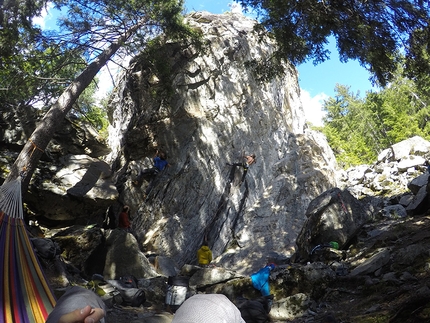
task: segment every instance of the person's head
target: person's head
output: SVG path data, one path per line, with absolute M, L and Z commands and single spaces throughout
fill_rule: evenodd
M 125 213 L 129 212 L 129 206 L 127 205 L 126 204 L 123 208 L 123 212 L 127 212 Z
M 256 157 L 256 155 L 254 153 L 250 155 L 254 160 Z
M 164 152 L 160 151 L 158 156 L 162 159 L 165 160 L 166 158 L 166 154 Z
M 207 241 L 203 241 L 202 246 L 208 246 L 208 242 Z

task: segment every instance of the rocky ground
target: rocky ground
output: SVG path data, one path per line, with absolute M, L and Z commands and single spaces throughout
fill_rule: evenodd
M 430 279 L 430 214 L 410 218 L 385 220 L 371 224 L 365 226 L 355 242 L 348 251 L 344 264 L 350 269 L 347 275 L 341 276 L 326 286 L 322 295 L 314 304 L 306 316 L 292 320 L 291 322 L 341 322 L 345 323 L 386 322 L 394 323 L 419 322 L 430 322 L 430 291 L 429 287 Z M 390 257 L 386 261 L 374 264 L 375 272 L 354 275 L 354 268 L 369 255 L 385 248 L 390 251 Z
M 345 271 L 337 271 L 336 279 L 332 280 L 321 286 L 315 286 L 312 298 L 311 304 L 302 316 L 288 321 L 272 321 L 277 322 L 312 323 L 310 322 L 327 323 L 331 322 L 354 323 L 380 322 L 403 323 L 430 322 L 430 214 L 408 218 L 396 219 L 385 219 L 366 225 L 346 253 L 346 258 L 340 262 Z M 149 298 L 144 306 L 138 308 L 118 306 L 111 307 L 108 312 L 107 323 L 170 322 L 172 318 L 172 314 L 164 304 L 152 303 Z M 385 250 L 389 250 L 389 257 L 370 257 Z M 310 264 L 291 264 L 291 266 L 313 266 L 317 263 Z M 362 269 L 358 270 L 360 264 Z
M 164 304 L 157 306 L 152 305 L 148 302 L 143 305 L 139 307 L 115 306 L 109 309 L 107 316 L 106 323 L 170 323 L 173 317 L 173 313 L 166 308 Z

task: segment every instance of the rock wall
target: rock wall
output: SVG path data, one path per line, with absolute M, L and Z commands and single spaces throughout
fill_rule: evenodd
M 62 227 L 74 224 L 102 223 L 108 207 L 118 199 L 118 193 L 111 176 L 111 167 L 99 158 L 107 155 L 110 150 L 103 139 L 92 126 L 71 115 L 63 120 L 60 129 L 55 134 L 38 163 L 38 167 L 23 198 L 26 205 L 26 211 L 25 218 L 46 227 Z M 46 111 L 35 109 L 29 106 L 14 109 L 7 107 L 1 107 L 0 122 L 0 183 L 4 181 L 23 146 Z
M 198 11 L 187 18 L 193 27 L 202 31 L 205 48 L 199 53 L 193 45 L 172 42 L 155 52 L 144 53 L 133 59 L 127 72 L 123 74 L 110 103 L 111 122 L 109 144 L 112 152 L 106 159 L 116 173 L 121 202 L 130 205 L 134 231 L 145 252 L 171 256 L 180 266 L 186 263 L 194 263 L 196 251 L 207 236 L 218 265 L 242 272 L 249 273 L 265 264 L 268 257 L 286 257 L 294 252 L 295 239 L 305 219 L 305 211 L 310 201 L 323 192 L 336 185 L 335 173 L 336 165 L 334 157 L 323 136 L 306 128 L 296 69 L 285 61 L 283 68 L 287 73 L 265 82 L 259 81 L 246 65 L 250 60 L 269 58 L 276 45 L 265 35 L 254 31 L 254 21 L 241 15 L 229 13 L 220 16 Z M 167 152 L 171 166 L 157 176 L 152 191 L 145 199 L 144 194 L 148 182 L 133 186 L 133 175 L 136 168 L 149 168 L 156 148 Z M 242 174 L 242 167 L 230 167 L 226 163 L 242 162 L 243 154 L 256 153 L 256 164 L 251 166 L 243 184 L 239 184 Z

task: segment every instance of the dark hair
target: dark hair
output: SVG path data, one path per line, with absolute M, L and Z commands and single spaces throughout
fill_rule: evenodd
M 123 207 L 123 212 L 128 212 L 129 211 L 129 207 L 130 206 L 126 205 L 124 206 Z

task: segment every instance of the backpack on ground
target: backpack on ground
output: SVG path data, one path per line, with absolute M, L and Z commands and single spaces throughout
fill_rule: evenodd
M 117 280 L 107 280 L 107 282 L 116 288 L 119 292 L 123 300 L 123 304 L 129 306 L 138 307 L 142 304 L 146 302 L 146 296 L 145 291 L 141 289 L 136 287 L 128 287 L 131 286 L 137 286 L 137 279 L 133 276 L 124 276 Z
M 45 259 L 53 259 L 56 255 L 60 255 L 61 254 L 61 250 L 58 244 L 52 240 L 51 239 L 41 238 L 32 238 L 30 239 L 33 245 L 36 250 L 37 255 Z
M 146 297 L 145 293 L 142 289 L 136 288 L 128 288 L 126 289 L 120 289 L 119 291 L 123 300 L 124 305 L 132 306 L 133 307 L 138 307 L 146 301 Z
M 138 282 L 136 278 L 132 275 L 127 275 L 125 276 L 121 276 L 119 280 L 120 280 L 121 284 L 126 288 L 137 288 L 138 286 Z
M 245 298 L 238 300 L 237 306 L 241 313 L 242 317 L 246 323 L 265 323 L 270 322 L 269 314 L 270 310 L 269 297 L 260 297 L 254 300 L 250 300 Z

